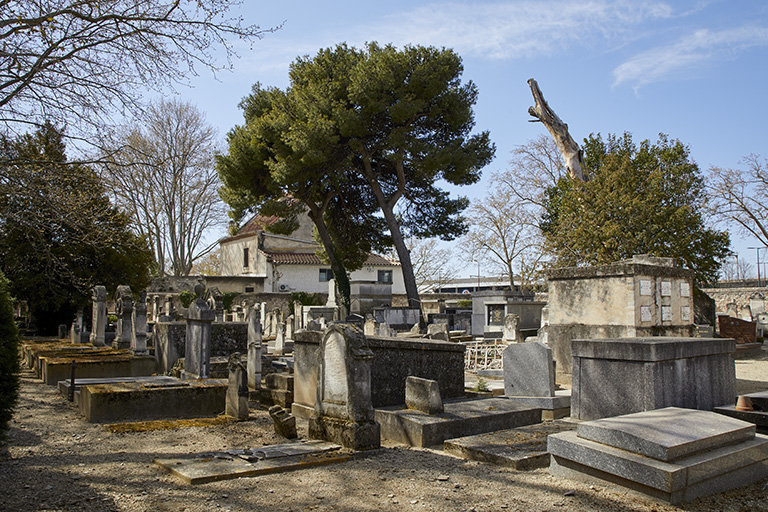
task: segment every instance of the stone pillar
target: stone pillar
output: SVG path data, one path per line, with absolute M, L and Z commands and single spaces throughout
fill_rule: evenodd
M 187 309 L 186 324 L 185 368 L 184 377 L 197 379 L 210 378 L 211 332 L 212 324 L 216 314 L 202 298 L 206 287 L 202 284 L 197 284 L 195 288 L 196 298 Z
M 92 324 L 90 338 L 90 342 L 96 347 L 101 346 L 105 346 L 105 330 L 107 318 L 106 305 L 107 292 L 105 287 L 101 285 L 97 285 L 92 289 L 93 301 Z
M 261 304 L 260 302 L 260 323 L 261 327 L 266 325 L 267 315 L 267 304 L 266 302 L 262 302 Z
M 67 328 L 66 324 L 60 324 L 58 328 L 58 338 L 63 340 L 67 338 Z
M 151 317 L 153 322 L 159 322 L 160 301 L 160 297 L 158 295 L 154 295 L 151 300 L 152 300 L 152 310 Z
M 248 399 L 249 393 L 245 366 L 241 362 L 240 353 L 234 353 L 230 355 L 228 366 L 228 386 L 226 395 L 225 414 L 236 418 L 242 420 L 248 419 L 249 414 Z
M 146 303 L 143 296 L 134 305 L 132 313 L 131 345 L 130 346 L 131 352 L 135 355 L 148 355 L 147 342 L 147 310 Z
M 120 285 L 117 289 L 115 298 L 117 318 L 116 336 L 112 347 L 122 349 L 126 349 L 130 348 L 131 342 L 133 299 L 130 287 L 126 285 Z
M 293 315 L 291 315 L 286 319 L 285 326 L 285 339 L 288 340 L 293 340 L 294 324 L 295 319 Z
M 325 305 L 327 307 L 338 307 L 336 299 L 336 283 L 335 279 L 330 279 L 328 282 L 328 297 L 327 301 Z
M 320 363 L 314 412 L 309 422 L 309 438 L 328 440 L 356 450 L 374 449 L 380 447 L 380 426 L 374 419 L 374 411 L 371 398 L 371 362 L 374 354 L 367 345 L 365 337 L 360 329 L 348 324 L 333 324 L 325 332 L 319 348 Z
M 285 350 L 286 328 L 286 323 L 278 323 L 274 342 L 274 349 L 270 352 L 273 354 L 280 355 L 284 354 Z
M 303 322 L 302 305 L 299 301 L 294 301 L 293 304 L 294 330 L 298 330 L 304 328 Z
M 174 318 L 173 296 L 169 295 L 165 297 L 164 314 L 160 321 L 171 322 L 175 319 Z
M 261 326 L 259 310 L 254 307 L 250 312 L 248 324 L 248 333 L 247 342 L 248 354 L 247 358 L 248 386 L 250 390 L 259 390 L 261 382 L 261 360 L 262 338 Z

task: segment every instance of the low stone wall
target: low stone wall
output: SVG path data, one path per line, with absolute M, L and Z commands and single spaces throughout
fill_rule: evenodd
M 156 358 L 159 373 L 166 374 L 172 369 L 178 359 L 185 356 L 186 338 L 186 322 L 159 322 L 154 325 L 155 360 Z M 247 323 L 243 322 L 212 323 L 211 342 L 211 357 L 221 356 L 226 357 L 235 352 L 247 354 Z
M 461 344 L 418 339 L 371 337 L 366 337 L 369 346 L 374 354 L 371 369 L 371 390 L 373 407 L 405 404 L 405 381 L 409 375 L 438 381 L 442 398 L 451 398 L 463 396 L 464 390 L 464 356 L 465 346 Z M 297 331 L 294 335 L 294 403 L 312 409 L 316 400 L 318 374 L 320 367 L 318 349 L 323 333 L 319 331 Z

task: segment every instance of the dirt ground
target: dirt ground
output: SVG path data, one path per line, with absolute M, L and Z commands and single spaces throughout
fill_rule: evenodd
M 181 457 L 233 448 L 248 448 L 286 442 L 274 432 L 267 412 L 253 408 L 249 421 L 159 430 L 118 433 L 103 425 L 86 423 L 53 388 L 23 373 L 21 395 L 6 445 L 0 448 L 0 511 L 158 511 L 190 512 L 213 511 L 441 511 L 667 511 L 674 510 L 719 511 L 768 511 L 768 480 L 741 489 L 700 499 L 678 508 L 620 489 L 586 484 L 553 477 L 545 469 L 523 472 L 457 458 L 437 450 L 415 449 L 393 444 L 343 463 L 276 474 L 190 486 L 165 473 L 151 461 L 156 457 Z M 768 357 L 764 356 L 736 362 L 740 393 L 768 389 Z

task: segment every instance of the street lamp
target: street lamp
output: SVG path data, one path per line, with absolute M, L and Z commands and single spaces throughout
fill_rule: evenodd
M 480 264 L 479 260 L 472 260 L 477 263 L 477 286 L 476 291 L 478 291 L 479 293 L 480 283 Z

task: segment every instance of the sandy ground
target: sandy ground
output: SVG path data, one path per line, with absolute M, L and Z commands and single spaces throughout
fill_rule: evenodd
M 768 481 L 697 500 L 678 509 L 620 489 L 584 484 L 550 476 L 546 469 L 522 472 L 449 456 L 438 450 L 414 449 L 394 444 L 343 463 L 291 472 L 191 486 L 185 485 L 152 463 L 155 457 L 175 457 L 233 448 L 246 448 L 286 442 L 274 433 L 267 412 L 253 408 L 249 421 L 211 425 L 116 434 L 103 425 L 87 424 L 57 392 L 24 372 L 20 399 L 6 444 L 0 450 L 0 511 L 280 511 L 477 511 L 657 511 L 680 510 L 723 511 L 768 511 Z M 753 360 L 736 362 L 740 393 L 768 389 L 768 357 L 764 355 Z

